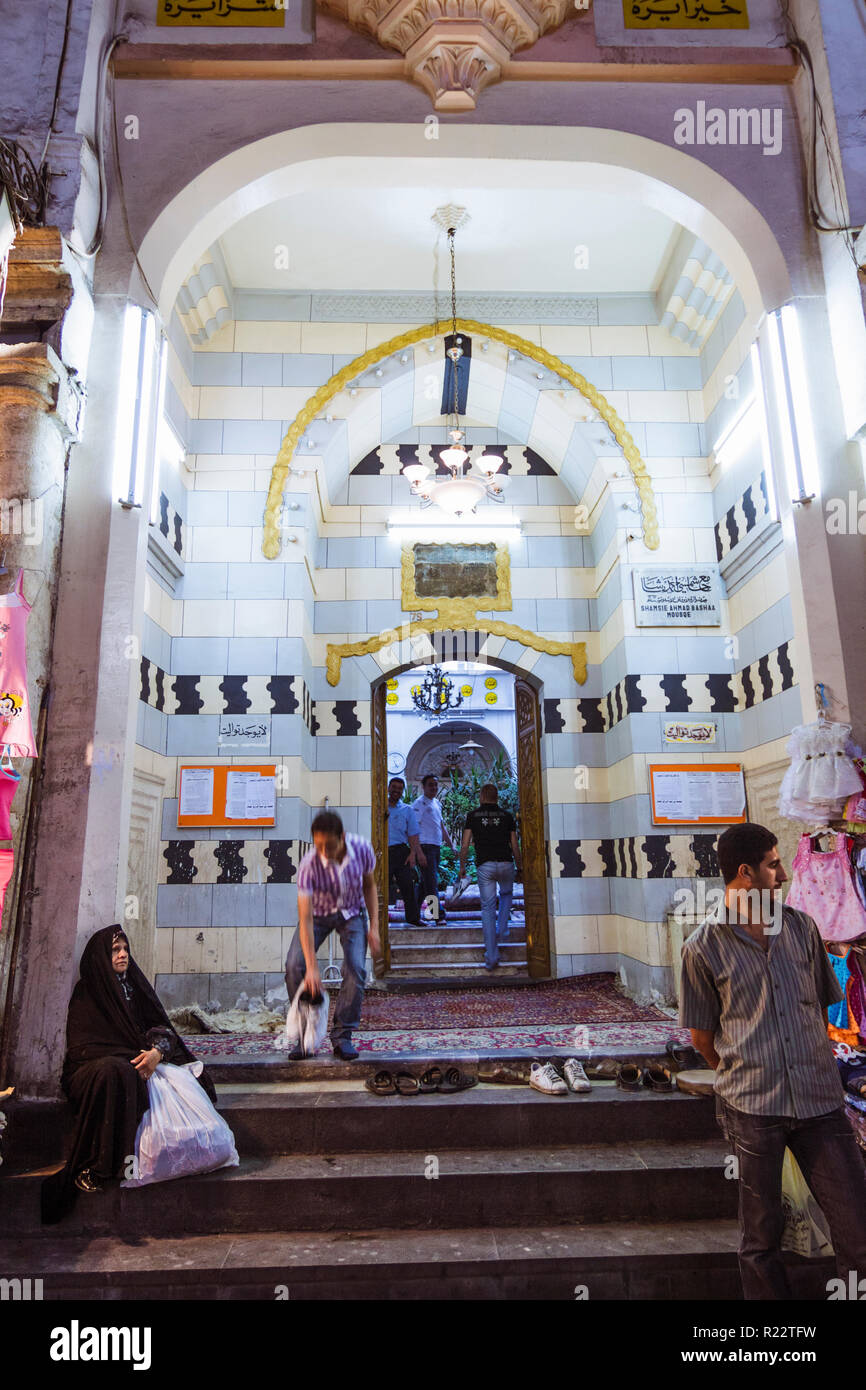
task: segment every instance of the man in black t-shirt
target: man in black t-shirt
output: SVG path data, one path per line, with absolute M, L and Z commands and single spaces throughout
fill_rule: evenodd
M 499 964 L 499 943 L 506 938 L 512 901 L 515 866 L 520 870 L 521 858 L 515 819 L 508 811 L 498 805 L 498 791 L 494 784 L 485 784 L 480 791 L 481 805 L 467 815 L 460 853 L 460 875 L 465 876 L 468 850 L 474 842 L 485 950 L 485 968 L 492 971 Z M 497 886 L 499 890 L 499 900 L 497 912 Z

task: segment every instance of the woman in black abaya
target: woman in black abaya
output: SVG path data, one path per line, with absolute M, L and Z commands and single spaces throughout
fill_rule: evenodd
M 45 1180 L 42 1186 L 42 1223 L 55 1224 L 72 1208 L 78 1191 L 97 1192 L 105 1180 L 120 1176 L 134 1152 L 137 1127 L 148 1106 L 147 1080 L 161 1061 L 181 1066 L 195 1060 L 169 1021 L 157 995 L 129 953 L 129 942 L 119 923 L 96 932 L 84 948 L 80 968 L 80 978 L 73 991 L 67 1018 L 67 1049 L 60 1083 L 76 1116 L 77 1124 L 70 1155 L 63 1169 Z M 206 1070 L 198 1079 L 211 1100 L 216 1102 L 216 1092 Z

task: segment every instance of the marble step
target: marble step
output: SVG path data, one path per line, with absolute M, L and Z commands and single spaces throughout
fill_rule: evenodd
M 461 981 L 475 981 L 481 979 L 523 978 L 528 975 L 527 961 L 525 959 L 499 964 L 491 973 L 481 962 L 477 966 L 464 961 L 443 961 L 424 963 L 405 963 L 395 962 L 392 957 L 391 965 L 384 978 L 386 982 L 396 978 L 410 978 L 420 983 L 425 979 L 441 979 L 446 982 L 450 975 Z
M 494 1226 L 578 1222 L 692 1220 L 732 1218 L 737 1210 L 737 1184 L 724 1178 L 727 1146 L 719 1139 L 683 1143 L 643 1141 L 546 1147 L 446 1149 L 435 1144 L 412 1151 L 244 1156 L 237 1168 L 131 1190 L 114 1185 L 98 1194 L 82 1195 L 58 1234 L 125 1236 L 131 1238 L 264 1231 L 280 1232 Z M 1 1228 L 5 1235 L 35 1233 L 39 1228 L 39 1190 L 43 1171 L 8 1176 L 3 1182 Z
M 590 1303 L 611 1300 L 738 1300 L 742 1296 L 736 1259 L 737 1223 L 729 1218 L 688 1221 L 551 1224 L 540 1230 L 527 1224 L 504 1227 L 441 1228 L 408 1232 L 390 1228 L 349 1232 L 208 1234 L 183 1238 L 143 1235 L 133 1246 L 116 1236 L 59 1239 L 45 1234 L 35 1238 L 0 1239 L 0 1264 L 7 1278 L 43 1278 L 45 1300 L 273 1300 L 460 1301 L 544 1300 L 574 1303 L 576 1287 L 585 1286 Z M 789 1275 L 796 1298 L 826 1299 L 826 1281 L 835 1272 L 831 1260 L 790 1262 Z
M 391 970 L 399 965 L 416 964 L 425 967 L 431 964 L 468 964 L 483 965 L 484 945 L 482 938 L 473 942 L 454 945 L 443 945 L 436 943 L 403 944 L 391 940 Z M 499 950 L 500 961 L 504 964 L 526 964 L 526 945 L 524 941 L 510 943 L 500 943 Z
M 427 945 L 458 946 L 484 944 L 480 920 L 464 924 L 415 927 L 410 924 L 389 924 L 389 937 L 392 948 L 416 945 Z M 506 944 L 525 943 L 525 925 L 522 921 L 518 924 L 512 924 Z

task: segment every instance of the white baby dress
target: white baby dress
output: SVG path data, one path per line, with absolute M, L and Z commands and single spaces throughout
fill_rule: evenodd
M 780 786 L 779 811 L 787 819 L 813 824 L 841 817 L 846 798 L 862 789 L 863 783 L 852 757 L 860 752 L 850 741 L 851 725 L 828 721 L 816 722 L 793 729 L 786 749 L 792 760 Z

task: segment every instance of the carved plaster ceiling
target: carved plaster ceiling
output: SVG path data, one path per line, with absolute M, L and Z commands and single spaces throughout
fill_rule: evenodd
M 575 5 L 575 0 L 395 0 L 318 0 L 322 9 L 345 20 L 352 27 L 373 36 L 383 47 L 395 49 L 404 56 L 406 73 L 428 93 L 436 111 L 455 113 L 474 109 L 481 90 L 501 78 L 503 69 L 516 51 L 530 47 L 545 33 L 560 26 L 576 9 L 588 9 L 588 2 Z

